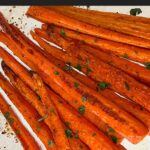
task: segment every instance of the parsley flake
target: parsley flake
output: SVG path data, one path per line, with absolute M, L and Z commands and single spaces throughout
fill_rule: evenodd
M 150 70 L 150 62 L 148 62 L 144 64 L 146 69 Z
M 72 138 L 73 136 L 73 134 L 71 130 L 70 129 L 66 129 L 68 130 L 65 130 L 66 137 L 68 138 Z
M 130 10 L 130 15 L 135 16 L 143 12 L 142 11 L 140 8 L 135 8 Z
M 83 105 L 79 107 L 78 110 L 80 113 L 81 114 L 83 115 L 85 112 L 85 106 Z
M 110 85 L 110 83 L 103 81 L 98 83 L 98 87 L 102 90 L 103 90 L 109 87 Z

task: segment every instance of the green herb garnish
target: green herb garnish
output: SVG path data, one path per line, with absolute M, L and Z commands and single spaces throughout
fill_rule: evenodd
M 11 126 L 14 122 L 14 118 L 8 118 L 8 121 Z
M 112 128 L 109 128 L 108 132 L 110 133 L 114 133 L 116 131 Z
M 79 137 L 79 135 L 77 131 L 75 134 L 75 138 L 78 139 Z
M 86 71 L 87 75 L 88 74 L 93 71 L 89 68 L 87 68 Z
M 118 139 L 117 138 L 116 136 L 111 136 L 111 138 L 113 142 L 113 143 L 117 144 Z
M 66 129 L 68 130 L 65 130 L 66 137 L 68 138 L 72 138 L 73 136 L 73 134 L 71 130 L 70 129 Z
M 78 110 L 80 113 L 81 114 L 83 115 L 85 112 L 85 106 L 83 105 L 79 107 Z
M 7 120 L 10 116 L 10 112 L 6 112 L 4 115 L 4 116 Z
M 146 69 L 150 70 L 150 62 L 148 62 L 144 64 L 146 68 Z
M 52 146 L 54 144 L 52 140 L 49 139 L 48 142 L 48 146 Z
M 55 76 L 56 75 L 59 75 L 59 72 L 58 71 L 54 71 Z
M 82 68 L 80 64 L 77 64 L 77 66 L 75 68 L 80 71 L 81 71 Z
M 127 59 L 129 58 L 127 53 L 126 53 L 122 56 Z
M 75 82 L 74 85 L 75 88 L 79 88 L 79 83 Z
M 87 97 L 85 96 L 82 97 L 82 102 L 86 102 L 87 101 Z
M 98 83 L 98 87 L 102 90 L 103 90 L 109 87 L 110 85 L 110 83 L 103 81 Z
M 72 69 L 71 64 L 69 62 L 68 65 L 67 63 L 63 69 L 66 71 L 70 72 Z
M 140 8 L 135 8 L 130 10 L 130 15 L 135 16 L 143 12 L 142 11 Z
M 64 32 L 64 29 L 61 29 L 60 34 L 63 38 L 64 37 L 66 36 L 65 30 Z
M 130 88 L 130 87 L 128 83 L 126 82 L 125 81 L 125 86 L 126 90 L 128 90 L 129 92 Z

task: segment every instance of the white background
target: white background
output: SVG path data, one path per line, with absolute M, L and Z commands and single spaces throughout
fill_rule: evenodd
M 4 15 L 9 22 L 18 24 L 19 28 L 21 28 L 21 30 L 25 32 L 26 35 L 30 36 L 29 33 L 30 30 L 34 29 L 34 27 L 40 27 L 41 24 L 38 22 L 30 18 L 25 17 L 25 13 L 28 8 L 28 6 L 0 6 L 0 10 Z M 1 134 L 4 130 L 8 130 L 8 128 L 5 124 L 6 122 L 4 118 L 0 112 L 0 150 L 21 150 L 23 149 L 20 143 L 16 142 L 16 138 L 14 135 L 9 134 L 12 132 L 13 132 L 10 128 L 7 134 Z M 150 17 L 150 6 L 126 6 L 91 6 L 90 9 L 100 10 L 104 11 L 108 11 L 124 13 L 129 14 L 130 9 L 133 8 L 141 8 L 142 12 L 143 13 L 139 15 L 143 16 Z M 126 140 L 125 140 L 121 143 L 129 150 L 150 150 L 150 137 L 146 137 L 143 141 L 136 145 L 131 144 L 131 143 Z M 12 105 L 16 112 L 18 116 L 19 114 L 20 119 L 25 125 L 27 128 L 32 134 L 36 139 L 41 146 L 41 149 L 45 149 L 43 145 L 42 145 L 40 141 L 33 132 L 29 125 L 27 123 L 23 118 L 22 116 L 17 110 L 6 96 L 0 88 L 0 93 L 2 93 L 8 102 L 9 103 Z M 1 44 L 0 42 L 0 46 L 4 46 Z M 1 71 L 2 71 L 1 67 L 0 70 Z

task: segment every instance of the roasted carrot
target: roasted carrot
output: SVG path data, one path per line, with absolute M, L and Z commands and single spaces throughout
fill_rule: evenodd
M 149 24 L 138 23 L 134 22 L 134 23 L 130 21 L 130 22 L 127 20 L 123 20 L 117 19 L 117 22 L 115 18 L 107 16 L 108 17 L 101 15 L 93 15 L 93 10 L 88 10 L 80 8 L 67 6 L 46 6 L 46 8 L 48 8 L 52 10 L 56 11 L 64 15 L 75 19 L 89 24 L 95 25 L 99 27 L 100 25 L 100 27 L 108 29 L 122 33 L 123 33 L 139 37 L 147 39 L 150 39 L 150 35 Z
M 98 134 L 99 133 L 99 136 L 98 139 L 100 140 L 99 142 L 97 142 L 97 138 L 95 137 L 93 141 L 94 143 L 91 144 L 89 141 L 87 141 L 85 139 L 87 136 L 84 135 L 84 131 L 82 130 L 83 133 L 83 136 L 81 136 L 82 138 L 80 139 L 85 143 L 91 148 L 91 145 L 93 146 L 92 144 L 94 144 L 95 143 L 95 148 L 99 149 L 100 146 L 101 148 L 104 147 L 104 149 L 108 149 L 109 147 L 111 147 L 111 149 L 115 149 L 115 145 L 111 141 L 106 138 L 105 135 L 102 134 L 99 130 L 96 129 L 94 126 L 91 129 L 95 131 L 96 130 L 96 132 L 94 132 Z M 14 77 L 13 78 L 9 78 L 13 85 L 15 85 L 15 86 L 22 93 L 23 90 L 26 89 L 26 86 L 24 82 L 21 81 L 22 80 L 17 77 L 16 75 L 15 78 L 16 80 L 13 80 Z M 54 98 L 53 95 L 51 95 L 53 92 L 52 92 L 50 90 L 48 92 L 51 92 L 51 94 L 49 95 L 52 99 L 58 111 L 58 104 L 57 103 L 60 103 L 61 99 L 61 98 L 56 96 Z M 105 142 L 109 142 L 108 148 L 107 148 L 107 145 L 106 148 L 105 148 L 105 146 L 103 146 L 103 144 L 100 141 L 103 140 L 103 143 L 105 141 Z M 63 108 L 64 109 L 64 111 L 66 113 L 66 115 L 68 115 L 69 116 L 71 114 L 71 112 L 67 112 L 65 110 L 66 109 L 66 105 L 63 105 L 62 107 L 65 107 L 65 108 Z M 80 128 L 79 127 L 75 128 L 73 131 L 74 131 L 74 133 L 77 133 L 77 131 L 80 131 Z M 74 115 L 71 120 L 68 121 L 68 120 L 65 120 L 65 122 L 70 122 L 71 120 L 74 120 Z M 86 131 L 91 134 L 91 132 L 88 132 L 87 128 L 85 128 Z M 92 134 L 91 136 L 88 136 L 87 140 L 88 140 L 89 137 L 91 139 Z M 31 90 L 29 89 L 28 92 L 30 92 L 31 93 Z M 68 137 L 68 133 L 66 133 L 67 138 Z M 77 116 L 75 114 L 76 118 L 78 118 L 78 115 Z M 67 106 L 70 109 L 70 107 L 69 106 Z M 9 74 L 9 77 L 10 77 L 10 74 Z M 69 127 L 72 127 L 69 125 Z M 57 100 L 58 102 L 56 102 Z M 109 146 L 110 144 L 111 146 Z M 111 146 L 113 146 L 112 148 Z M 14 76 L 15 74 L 13 75 Z M 98 133 L 97 133 L 98 130 Z M 61 115 L 61 113 L 60 114 Z M 78 124 L 78 122 L 77 123 Z M 79 136 L 80 137 L 80 135 Z M 8 74 L 7 74 L 8 75 Z M 40 82 L 40 81 L 39 81 Z M 57 104 L 57 105 L 56 104 Z M 69 115 L 68 115 L 69 114 Z M 72 123 L 72 122 L 71 122 Z M 67 132 L 67 131 L 66 131 Z M 93 139 L 93 138 L 92 138 Z M 95 143 L 96 142 L 96 143 Z M 97 143 L 97 144 L 96 144 Z M 108 144 L 108 143 L 107 143 Z M 94 148 L 93 149 L 94 149 Z
M 150 71 L 144 67 L 141 66 L 137 64 L 133 63 L 126 59 L 128 59 L 129 59 L 127 54 L 124 55 L 123 58 L 120 58 L 110 54 L 104 53 L 104 52 L 97 49 L 89 46 L 85 44 L 82 42 L 78 42 L 78 45 L 77 43 L 70 40 L 69 38 L 70 42 L 65 43 L 64 41 L 66 40 L 62 39 L 60 43 L 60 45 L 64 45 L 63 47 L 67 48 L 68 49 L 72 49 L 74 53 L 75 51 L 75 50 L 79 48 L 87 51 L 92 54 L 96 56 L 105 62 L 114 66 L 124 71 L 130 75 L 134 77 L 144 83 L 148 85 L 150 85 Z M 37 33 L 43 37 L 48 40 L 50 40 L 56 42 L 52 39 L 59 39 L 59 37 L 58 35 L 54 33 L 53 36 L 49 37 L 48 34 L 41 30 L 36 29 Z M 31 34 L 35 40 L 40 40 L 35 33 L 31 32 Z M 43 27 L 45 28 L 45 23 Z M 76 45 L 76 49 L 75 47 Z M 125 59 L 123 59 L 124 57 Z M 64 43 L 61 43 L 62 42 Z
M 116 21 L 128 21 L 133 23 L 137 23 L 137 22 L 141 24 L 150 24 L 150 18 L 148 18 L 140 16 L 133 16 L 125 14 L 116 13 L 112 12 L 105 12 L 93 10 L 88 10 L 80 8 L 69 6 L 56 6 L 58 7 L 52 6 L 43 6 L 51 9 L 53 9 L 60 10 L 62 13 L 62 10 L 66 9 L 66 12 L 70 12 L 70 13 L 72 12 L 81 13 L 85 15 L 92 15 L 93 17 L 98 16 L 96 17 L 105 16 L 107 18 L 113 18 L 118 20 Z
M 49 129 L 45 124 L 44 122 L 38 122 L 38 119 L 41 118 L 35 109 L 26 101 L 24 99 L 10 84 L 1 74 L 0 79 L 0 85 L 1 87 L 5 92 L 14 104 L 22 114 L 29 124 L 33 130 L 41 140 L 43 142 L 47 149 L 53 149 L 55 150 L 56 148 L 53 141 L 53 138 Z M 21 99 L 25 101 L 22 103 Z M 51 142 L 53 144 L 50 144 L 50 140 Z M 5 72 L 7 71 L 5 68 Z M 3 67 L 4 69 L 4 66 Z
M 150 114 L 147 110 L 143 108 L 139 105 L 134 103 L 133 102 L 126 99 L 122 98 L 118 96 L 112 91 L 110 89 L 106 89 L 104 90 L 100 90 L 101 94 L 115 103 L 119 106 L 121 107 L 132 114 L 134 116 L 137 118 L 147 126 L 150 132 L 150 120 L 149 118 Z M 59 67 L 65 70 L 66 70 L 66 72 L 70 74 L 81 82 L 88 86 L 89 87 L 96 90 L 100 89 L 101 88 L 97 86 L 99 85 L 93 80 L 84 76 L 77 72 L 70 68 L 72 67 L 66 64 L 60 60 L 56 59 L 56 58 L 51 56 L 46 53 L 46 54 L 51 61 L 52 59 L 54 63 Z M 38 42 L 39 41 L 36 35 L 32 32 L 32 35 L 34 39 Z M 104 133 L 106 128 L 104 128 L 100 126 L 100 128 L 104 129 Z M 69 97 L 65 97 L 65 99 L 69 99 Z M 53 46 L 51 50 L 53 50 L 54 52 Z M 100 125 L 100 123 L 95 123 L 98 124 Z M 83 47 L 86 48 L 86 47 L 87 46 Z M 78 107 L 79 106 L 75 107 L 78 108 Z
M 98 126 L 99 129 L 105 133 L 107 133 L 110 137 L 111 139 L 114 135 L 117 139 L 117 143 L 120 143 L 122 141 L 122 137 L 118 134 L 115 132 L 110 133 L 109 131 L 110 127 L 109 127 L 103 122 L 93 114 L 91 114 L 91 116 L 86 117 L 88 118 L 97 126 Z M 45 54 L 45 51 L 44 53 L 42 49 L 41 49 L 27 38 L 25 35 L 21 34 L 22 37 L 31 45 L 35 48 L 42 52 L 44 54 L 53 62 L 56 63 L 54 64 L 63 69 L 64 69 L 67 67 L 64 62 L 62 65 L 62 61 L 60 61 L 57 59 L 53 57 L 47 53 Z M 72 71 L 74 77 L 75 76 L 77 75 L 78 77 L 78 73 L 74 71 L 73 73 Z M 81 106 L 78 104 L 74 107 L 77 109 Z M 65 99 L 70 99 L 69 97 Z M 96 117 L 98 119 L 93 119 Z M 88 113 L 87 114 L 88 116 Z
M 105 63 L 101 61 L 96 57 L 89 53 L 84 51 L 84 49 L 76 48 L 75 46 L 76 52 L 74 49 L 73 54 L 70 50 L 65 53 L 56 48 L 53 47 L 41 39 L 36 36 L 36 41 L 43 47 L 44 47 L 47 52 L 51 53 L 51 54 L 59 59 L 61 59 L 66 62 L 70 62 L 74 66 L 80 65 L 80 68 L 81 66 L 83 72 L 94 79 L 98 81 L 104 81 L 112 85 L 109 87 L 121 94 L 133 100 L 149 110 L 146 105 L 143 105 L 143 99 L 142 97 L 147 95 L 147 101 L 145 101 L 147 104 L 150 95 L 149 92 L 149 88 L 146 86 L 140 83 L 131 77 L 120 70 L 111 66 L 111 65 Z M 69 41 L 66 40 L 60 36 L 59 35 L 59 40 L 56 39 L 54 34 L 53 36 L 49 36 L 49 40 L 50 40 L 56 44 L 63 47 L 65 49 L 70 49 L 68 47 L 70 46 Z M 139 96 L 138 94 L 141 94 L 141 91 L 145 91 L 145 94 Z M 136 91 L 139 89 L 139 92 Z M 31 34 L 33 35 L 32 31 Z
M 32 48 L 26 43 L 22 42 L 24 43 L 22 47 L 18 46 L 22 44 L 21 40 L 22 41 L 23 39 L 21 37 L 20 44 L 14 41 L 17 41 L 15 40 L 16 38 L 19 42 L 20 37 L 11 37 L 9 33 L 9 38 L 6 38 L 5 41 L 10 42 L 11 46 L 14 47 L 11 45 L 15 45 L 15 50 L 14 48 L 10 49 L 16 54 L 24 61 L 28 64 L 30 63 L 30 67 L 34 67 L 36 63 L 36 66 L 37 70 L 39 69 L 38 73 L 41 75 L 43 80 L 49 84 L 50 84 L 50 80 L 53 80 L 57 85 L 59 82 L 59 85 L 63 86 L 65 91 L 73 97 L 79 101 L 81 100 L 84 94 L 88 93 L 87 98 L 87 103 L 85 104 L 85 108 L 86 106 L 97 113 L 96 113 L 102 120 L 113 128 L 118 132 L 129 139 L 131 139 L 131 137 L 138 137 L 136 141 L 137 142 L 143 138 L 146 134 L 147 133 L 147 129 L 139 122 L 134 118 L 111 102 L 98 94 L 98 93 L 93 90 L 92 90 L 85 86 L 81 83 L 65 73 L 54 65 L 39 52 Z M 59 72 L 58 75 L 57 75 L 53 72 Z M 111 109 L 113 106 L 113 110 Z M 109 112 L 107 111 L 105 110 L 109 110 Z M 24 57 L 21 56 L 23 55 Z M 106 117 L 101 117 L 104 116 Z
M 99 27 L 86 23 L 82 22 L 66 16 L 60 13 L 53 10 L 47 9 L 43 7 L 36 6 L 32 6 L 28 9 L 27 14 L 27 15 L 32 17 L 43 22 L 51 24 L 52 23 L 59 26 L 77 31 L 83 33 L 97 37 L 115 41 L 118 42 L 129 44 L 142 47 L 149 48 L 150 48 L 149 40 L 133 36 L 130 36 L 125 34 L 121 34 L 117 32 L 108 30 L 104 28 Z
M 59 125 L 61 124 L 57 125 L 58 129 L 57 127 L 56 129 L 56 125 L 51 121 L 54 121 L 55 118 L 55 122 L 58 123 L 58 120 L 56 118 L 57 113 L 55 109 L 51 106 L 51 108 L 50 105 L 47 106 L 49 107 L 45 106 L 47 103 L 50 104 L 50 103 L 47 102 L 46 104 L 44 103 L 44 106 L 39 99 L 40 98 L 42 101 L 43 97 L 39 97 L 34 94 L 34 92 L 30 90 L 27 86 L 23 86 L 24 88 L 19 87 L 24 84 L 22 82 L 21 80 L 18 81 L 19 82 L 14 82 L 15 77 L 13 74 L 13 76 L 9 73 L 10 71 L 10 69 L 9 71 L 7 66 L 7 70 L 5 68 L 5 72 L 8 76 L 9 75 L 9 77 L 12 83 L 15 87 L 20 89 L 23 92 L 21 92 L 26 98 L 29 102 L 30 103 L 33 105 L 42 117 L 41 120 L 45 120 L 44 121 L 51 130 L 53 134 L 54 138 L 54 139 L 58 144 L 60 139 L 62 141 L 62 137 L 59 135 L 56 139 L 56 135 L 58 135 L 60 131 L 57 130 L 61 130 L 60 128 Z M 60 148 L 64 148 L 60 145 L 58 145 L 58 149 Z M 18 85 L 16 85 L 16 83 L 20 84 Z M 65 136 L 64 133 L 63 131 L 63 135 Z M 17 76 L 16 79 L 17 80 Z M 39 90 L 38 88 L 37 90 Z M 57 139 L 58 137 L 59 139 Z
M 62 28 L 53 26 L 53 30 L 55 30 L 61 34 L 63 30 L 63 33 L 64 31 L 66 37 L 68 37 L 79 40 L 85 42 L 85 43 L 95 47 L 99 48 L 103 51 L 109 53 L 115 54 L 115 55 L 123 57 L 125 54 L 128 55 L 129 59 L 139 62 L 144 63 L 150 62 L 150 52 L 146 49 L 133 46 L 132 46 L 125 44 L 115 42 L 106 40 L 105 39 L 95 38 L 95 37 L 84 34 L 67 29 Z
M 40 150 L 39 146 L 38 145 L 35 141 L 35 140 L 32 136 L 23 125 L 18 118 L 12 109 L 10 105 L 8 105 L 6 101 L 3 98 L 1 94 L 0 95 L 0 109 L 2 112 L 4 116 L 16 134 L 19 139 L 20 139 L 21 143 L 25 150 L 26 148 L 26 150 L 35 149 Z M 0 75 L 1 77 L 1 73 Z

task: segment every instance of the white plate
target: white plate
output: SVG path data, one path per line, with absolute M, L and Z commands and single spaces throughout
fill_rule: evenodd
M 11 24 L 15 22 L 21 30 L 25 32 L 26 35 L 30 36 L 29 33 L 31 29 L 34 29 L 34 27 L 40 27 L 41 23 L 33 19 L 29 18 L 28 18 L 24 15 L 28 8 L 28 6 L 15 6 L 17 7 L 9 6 L 0 6 L 0 10 Z M 3 131 L 8 129 L 8 126 L 6 129 L 5 122 L 6 122 L 4 118 L 0 112 L 0 149 L 1 150 L 21 150 L 23 149 L 19 141 L 16 144 L 16 137 L 13 135 L 11 135 L 12 130 L 8 130 L 10 131 L 6 134 L 1 134 Z M 90 9 L 100 10 L 104 11 L 108 11 L 124 13 L 129 14 L 130 9 L 133 8 L 141 8 L 142 12 L 143 13 L 139 15 L 143 16 L 150 17 L 150 6 L 106 6 L 91 6 Z M 150 137 L 147 136 L 143 141 L 138 144 L 134 145 L 129 142 L 126 140 L 125 139 L 122 143 L 127 149 L 128 150 L 150 150 Z M 23 118 L 22 116 L 17 110 L 11 103 L 10 101 L 1 89 L 0 88 L 0 93 L 2 93 L 10 104 L 12 105 L 16 112 L 18 116 L 19 114 L 20 119 L 25 125 L 39 143 L 41 145 L 41 149 L 45 149 L 41 142 L 36 136 L 33 132 L 29 125 L 27 123 Z M 0 46 L 4 46 L 4 45 L 0 43 Z M 2 72 L 2 70 L 0 67 L 0 71 Z M 8 51 L 11 53 L 9 50 Z

